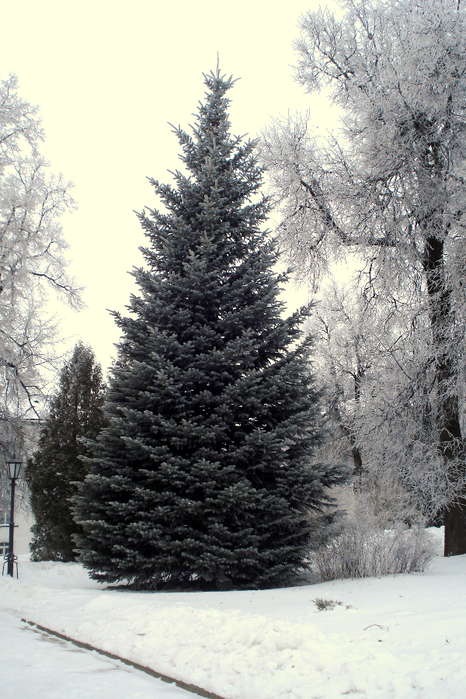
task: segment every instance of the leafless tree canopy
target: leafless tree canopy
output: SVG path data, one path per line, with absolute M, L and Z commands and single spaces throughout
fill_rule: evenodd
M 25 432 L 24 425 L 38 418 L 38 406 L 43 397 L 44 379 L 41 370 L 51 364 L 56 338 L 56 321 L 47 314 L 45 306 L 49 292 L 54 291 L 71 305 L 79 306 L 79 291 L 73 279 L 67 274 L 66 245 L 59 220 L 65 212 L 75 206 L 70 193 L 71 184 L 63 181 L 62 176 L 51 173 L 49 165 L 39 152 L 39 145 L 44 136 L 37 110 L 19 96 L 16 76 L 11 76 L 0 83 L 0 374 L 0 458 L 2 462 L 14 453 L 19 454 L 24 447 Z
M 466 520 L 464 514 L 464 472 L 462 432 L 465 318 L 466 104 L 466 13 L 456 0 L 387 0 L 381 1 L 343 0 L 341 17 L 322 9 L 301 18 L 301 36 L 296 43 L 298 58 L 296 77 L 308 92 L 327 88 L 336 107 L 342 110 L 341 133 L 325 137 L 312 130 L 309 114 L 276 122 L 263 134 L 263 155 L 282 214 L 280 233 L 282 245 L 300 274 L 316 281 L 332 260 L 356 251 L 362 261 L 361 284 L 367 298 L 381 299 L 392 308 L 413 306 L 413 324 L 422 307 L 428 316 L 429 331 L 419 349 L 426 366 L 433 366 L 433 380 L 428 395 L 429 409 L 435 418 L 437 436 L 436 453 L 441 458 L 448 481 L 456 484 L 456 494 L 444 514 L 455 519 L 465 538 L 459 548 L 449 547 L 449 553 L 466 553 Z

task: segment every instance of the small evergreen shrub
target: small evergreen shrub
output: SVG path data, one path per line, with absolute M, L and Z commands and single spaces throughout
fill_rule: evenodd
M 334 606 L 342 606 L 342 602 L 328 599 L 319 598 L 315 598 L 313 601 L 319 611 L 325 611 L 336 608 Z

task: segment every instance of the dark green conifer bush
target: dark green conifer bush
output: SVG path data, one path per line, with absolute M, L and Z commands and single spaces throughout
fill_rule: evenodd
M 35 521 L 32 528 L 33 538 L 30 546 L 33 560 L 74 561 L 76 556 L 73 535 L 80 531 L 73 519 L 70 500 L 76 493 L 78 483 L 84 479 L 88 469 L 79 458 L 87 452 L 81 438 L 96 438 L 105 423 L 103 408 L 105 389 L 100 365 L 96 364 L 94 355 L 90 347 L 79 344 L 75 348 L 70 361 L 65 364 L 61 372 L 59 390 L 51 402 L 50 411 L 41 429 L 38 449 L 28 461 L 25 476 L 30 492 L 30 499 Z

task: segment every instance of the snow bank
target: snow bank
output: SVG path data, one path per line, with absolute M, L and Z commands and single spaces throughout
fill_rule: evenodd
M 142 593 L 110 591 L 89 580 L 77 564 L 36 564 L 20 561 L 20 581 L 0 578 L 0 606 L 15 614 L 179 680 L 196 685 L 229 699 L 329 699 L 356 694 L 363 699 L 456 699 L 466 695 L 466 671 L 463 660 L 466 653 L 466 555 L 449 559 L 437 558 L 428 573 L 377 579 L 334 581 L 325 584 L 259 592 L 195 593 Z M 319 612 L 313 600 L 317 597 L 342 602 L 329 611 Z

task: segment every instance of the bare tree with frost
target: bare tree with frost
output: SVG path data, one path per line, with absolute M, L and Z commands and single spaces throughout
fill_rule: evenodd
M 310 321 L 311 331 L 315 338 L 317 353 L 314 361 L 319 368 L 317 373 L 324 392 L 325 422 L 332 435 L 333 458 L 342 459 L 351 458 L 355 478 L 360 479 L 364 471 L 357 427 L 358 419 L 362 406 L 362 394 L 367 374 L 372 368 L 375 359 L 371 340 L 373 332 L 372 324 L 365 321 L 369 315 L 373 321 L 371 309 L 367 304 L 355 302 L 351 292 L 332 284 L 312 314 Z
M 356 251 L 364 260 L 365 289 L 394 303 L 416 296 L 415 309 L 423 301 L 429 315 L 430 331 L 422 349 L 433 376 L 427 398 L 436 428 L 436 460 L 441 460 L 446 492 L 453 494 L 444 509 L 446 555 L 466 554 L 466 515 L 464 447 L 461 429 L 464 365 L 466 161 L 466 11 L 457 0 L 388 0 L 382 1 L 340 0 L 345 14 L 338 17 L 326 10 L 309 13 L 301 19 L 301 36 L 296 45 L 299 57 L 296 77 L 309 92 L 329 88 L 333 101 L 343 112 L 341 137 L 318 138 L 312 134 L 305 116 L 276 123 L 264 137 L 264 156 L 283 208 L 281 238 L 295 263 L 312 275 L 322 270 L 334 256 Z
M 43 381 L 41 369 L 50 364 L 56 335 L 55 321 L 46 314 L 44 307 L 49 291 L 54 291 L 71 305 L 79 305 L 79 291 L 66 270 L 67 264 L 65 254 L 67 245 L 63 237 L 60 222 L 61 216 L 75 205 L 69 191 L 71 185 L 50 172 L 49 164 L 40 154 L 38 148 L 44 136 L 37 110 L 19 96 L 16 76 L 11 76 L 6 80 L 0 81 L 0 368 L 0 451 L 3 456 L 11 456 L 13 451 L 19 452 L 27 435 L 23 426 L 38 416 L 37 407 L 42 397 Z
M 316 339 L 317 376 L 324 391 L 325 420 L 332 441 L 323 448 L 335 459 L 352 461 L 355 487 L 374 501 L 374 508 L 381 510 L 394 509 L 390 516 L 394 520 L 411 520 L 423 516 L 429 521 L 436 521 L 439 513 L 457 492 L 444 476 L 444 468 L 438 453 L 438 436 L 430 405 L 429 394 L 435 379 L 431 358 L 425 355 L 426 334 L 429 330 L 428 316 L 420 306 L 418 317 L 414 316 L 412 306 L 394 308 L 353 289 L 333 285 L 328 286 L 311 319 L 311 331 Z
M 390 368 L 399 353 L 400 328 L 392 327 L 392 311 L 351 288 L 339 286 L 334 281 L 326 289 L 322 299 L 315 309 L 310 322 L 311 331 L 316 338 L 317 351 L 316 362 L 319 366 L 319 375 L 326 398 L 326 416 L 328 421 L 341 435 L 341 451 L 351 454 L 354 476 L 359 479 L 366 470 L 361 453 L 360 425 L 364 420 L 364 415 L 370 408 L 371 402 L 367 387 L 372 385 L 374 379 L 390 373 Z

